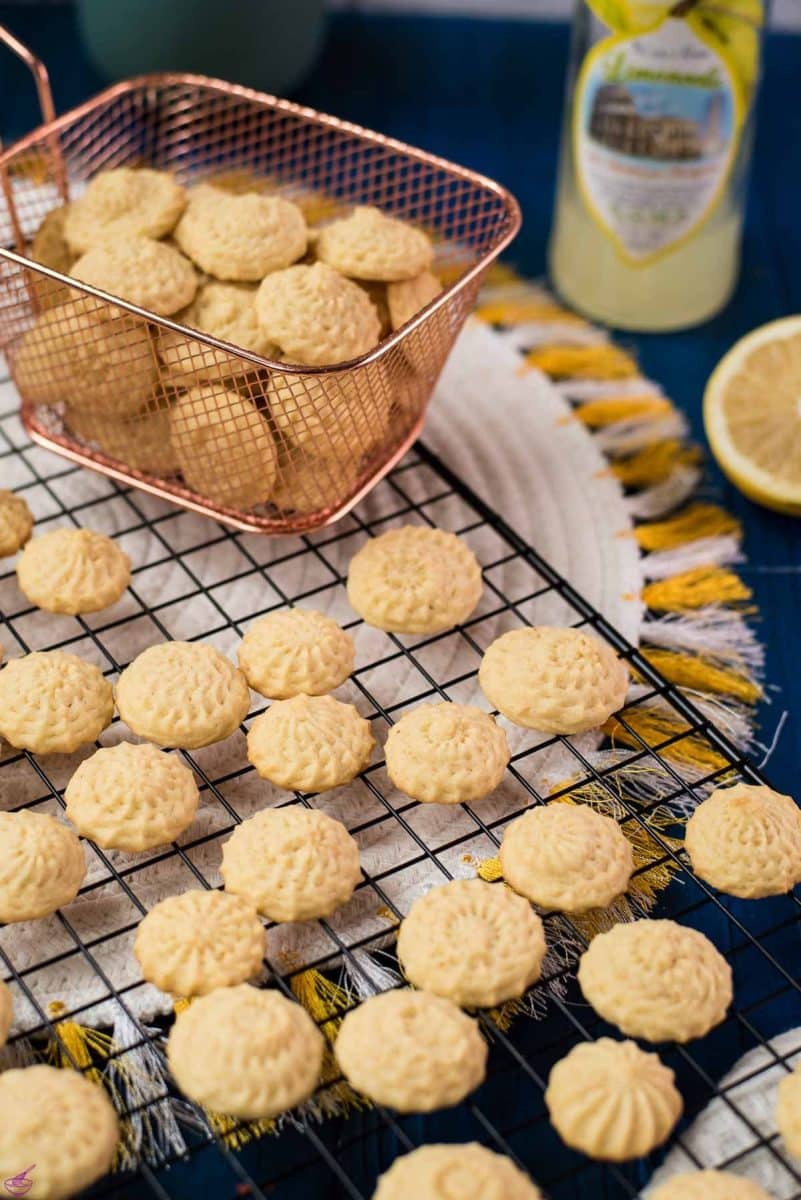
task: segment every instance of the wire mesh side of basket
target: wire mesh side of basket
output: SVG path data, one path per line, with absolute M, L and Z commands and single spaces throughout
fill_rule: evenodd
M 17 251 L 0 250 L 0 337 L 24 402 L 24 421 L 34 439 L 70 457 L 237 527 L 292 534 L 337 519 L 389 469 L 416 436 L 437 377 L 474 301 L 484 269 L 516 232 L 519 217 L 512 197 L 481 177 L 334 120 L 241 89 L 186 77 L 162 76 L 118 85 L 30 136 L 0 158 L 0 243 Z M 301 203 L 311 224 L 355 202 L 372 203 L 429 229 L 436 244 L 436 269 L 452 281 L 441 297 L 373 352 L 344 368 L 286 369 L 154 316 L 107 303 L 89 287 L 67 287 L 62 274 L 41 270 L 27 256 L 34 233 L 58 204 L 58 181 L 66 176 L 74 187 L 104 168 L 145 163 L 172 171 L 185 182 L 212 177 L 228 186 L 266 186 Z

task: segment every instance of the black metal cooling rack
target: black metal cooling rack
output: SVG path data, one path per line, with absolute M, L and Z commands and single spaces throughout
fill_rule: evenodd
M 653 806 L 698 799 L 699 789 L 722 778 L 762 782 L 759 771 L 498 516 L 422 445 L 418 445 L 357 511 L 329 530 L 283 542 L 239 534 L 78 469 L 29 444 L 20 428 L 9 386 L 7 411 L 0 416 L 0 482 L 28 497 L 41 529 L 49 521 L 101 528 L 149 550 L 133 571 L 130 611 L 123 616 L 70 619 L 58 642 L 21 602 L 10 570 L 0 573 L 7 653 L 61 646 L 91 652 L 111 678 L 126 664 L 115 657 L 120 631 L 136 622 L 146 625 L 149 641 L 176 636 L 174 615 L 189 604 L 204 605 L 205 624 L 198 638 L 243 631 L 233 598 L 245 580 L 263 585 L 262 605 L 246 612 L 247 618 L 289 603 L 313 604 L 343 588 L 347 561 L 362 539 L 402 520 L 446 526 L 478 546 L 486 583 L 485 607 L 458 632 L 417 640 L 387 635 L 384 653 L 359 666 L 353 678 L 362 712 L 385 726 L 408 703 L 456 697 L 474 678 L 491 630 L 527 622 L 532 606 L 547 598 L 562 601 L 575 626 L 587 626 L 613 644 L 647 687 L 619 717 L 630 749 L 603 768 L 569 739 L 553 738 L 516 752 L 509 769 L 520 798 L 516 811 L 544 800 L 532 782 L 532 757 L 560 744 L 572 760 L 575 776 L 553 797 L 592 781 L 624 807 L 623 822 L 644 825 Z M 524 1165 L 552 1200 L 615 1200 L 638 1195 L 658 1159 L 618 1167 L 597 1165 L 563 1147 L 548 1122 L 542 1098 L 549 1069 L 576 1041 L 610 1032 L 581 999 L 566 961 L 537 987 L 550 991 L 544 1019 L 521 1019 L 506 1033 L 481 1015 L 491 1046 L 488 1080 L 464 1105 L 444 1113 L 410 1119 L 376 1107 L 319 1122 L 301 1112 L 280 1131 L 236 1152 L 215 1134 L 204 1115 L 187 1104 L 180 1120 L 189 1155 L 148 1164 L 102 1181 L 90 1194 L 182 1200 L 191 1196 L 368 1200 L 378 1175 L 395 1156 L 425 1141 L 477 1139 Z M 778 1136 L 741 1096 L 743 1085 L 770 1070 L 789 1070 L 788 1058 L 771 1043 L 778 1033 L 801 1024 L 801 946 L 798 901 L 792 897 L 748 905 L 718 895 L 690 875 L 670 840 L 645 826 L 661 850 L 658 864 L 672 863 L 677 876 L 660 903 L 660 911 L 705 931 L 726 955 L 734 970 L 736 1004 L 724 1023 L 698 1044 L 659 1048 L 685 1095 L 686 1116 L 672 1144 L 682 1145 L 691 1164 L 747 1171 L 756 1154 L 770 1161 L 781 1198 L 801 1199 L 801 1169 L 782 1153 Z M 512 811 L 490 821 L 468 806 L 453 833 L 430 845 L 415 828 L 415 802 L 390 797 L 379 762 L 361 777 L 376 811 L 350 828 L 357 840 L 390 823 L 409 852 L 389 869 L 365 874 L 364 884 L 395 919 L 403 916 L 393 895 L 392 879 L 402 870 L 426 861 L 445 880 L 459 855 L 480 845 L 491 854 Z M 137 862 L 123 868 L 98 851 L 107 875 L 138 913 L 135 921 L 88 939 L 65 910 L 57 916 L 69 946 L 48 962 L 81 958 L 91 965 L 103 994 L 57 1018 L 77 1020 L 101 998 L 116 1004 L 133 1019 L 141 1044 L 160 1046 L 160 1031 L 142 1025 L 130 1007 L 134 984 L 115 988 L 101 960 L 106 944 L 132 930 L 146 909 L 136 891 Z M 188 753 L 208 803 L 219 805 L 221 824 L 213 832 L 172 847 L 167 854 L 183 861 L 190 886 L 211 886 L 192 851 L 227 834 L 241 818 L 226 792 L 227 784 L 252 770 L 244 765 L 217 775 Z M 0 793 L 4 806 L 20 807 L 13 785 L 3 796 L 3 778 L 28 763 L 24 805 L 62 801 L 63 783 L 49 760 L 7 752 L 0 762 Z M 735 1135 L 730 1152 L 703 1162 L 680 1132 L 714 1098 L 725 1108 Z M 344 959 L 356 977 L 364 970 L 358 952 L 385 944 L 386 929 L 351 941 L 325 920 L 326 951 L 304 964 L 335 975 Z M 40 964 L 14 965 L 0 933 L 0 971 L 36 1011 L 38 1032 L 58 1039 L 57 1019 L 38 1002 L 30 982 Z M 650 746 L 627 718 L 633 707 L 658 699 L 683 724 L 680 732 Z M 637 762 L 657 768 L 668 782 L 667 796 L 631 796 L 619 773 Z M 700 778 L 686 778 L 679 749 L 687 738 L 718 753 L 721 764 Z M 458 638 L 467 669 L 440 679 L 427 652 L 443 638 Z M 376 672 L 410 671 L 418 685 L 398 703 L 382 703 Z M 723 1088 L 716 1082 L 745 1051 L 761 1047 L 764 1058 L 746 1078 Z M 267 959 L 275 985 L 291 996 L 294 973 Z M 183 591 L 161 591 L 161 581 L 179 563 Z M 556 977 L 563 976 L 564 994 L 552 992 Z M 310 803 L 308 795 L 283 801 Z

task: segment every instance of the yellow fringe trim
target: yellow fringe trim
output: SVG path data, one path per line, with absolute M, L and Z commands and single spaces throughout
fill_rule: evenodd
M 719 506 L 698 502 L 690 505 L 677 515 L 661 521 L 641 524 L 634 529 L 633 533 L 642 549 L 652 551 L 668 549 L 705 537 L 716 537 L 730 534 L 738 537 L 742 530 L 741 523 L 734 517 Z
M 658 753 L 663 757 L 679 763 L 686 763 L 705 771 L 713 771 L 725 768 L 729 760 L 713 749 L 704 737 L 689 733 L 689 726 L 680 718 L 670 713 L 640 704 L 626 713 L 626 721 L 632 732 L 625 728 L 613 717 L 602 727 L 614 745 L 623 745 L 638 749 L 643 749 L 635 734 L 650 748 L 660 747 Z M 684 734 L 688 735 L 662 749 L 662 744 L 669 739 Z
M 92 1081 L 100 1083 L 102 1079 L 102 1073 L 94 1063 L 94 1057 L 107 1058 L 117 1048 L 109 1035 L 71 1020 L 65 1020 L 55 1024 L 56 1039 L 48 1044 L 48 1056 L 55 1066 L 66 1069 L 76 1066 Z
M 718 666 L 704 657 L 660 648 L 643 648 L 642 653 L 645 658 L 670 681 L 682 687 L 702 692 L 732 696 L 748 704 L 756 704 L 762 696 L 762 690 L 757 683 L 739 672 Z
M 667 579 L 656 581 L 645 586 L 641 594 L 643 601 L 650 610 L 660 612 L 685 612 L 711 605 L 741 606 L 752 600 L 753 592 L 737 574 L 727 568 L 699 566 Z
M 552 346 L 536 348 L 528 352 L 524 358 L 524 368 L 537 368 L 553 379 L 575 378 L 608 381 L 635 378 L 639 374 L 636 362 L 631 355 L 610 342 L 589 346 Z
M 609 469 L 624 487 L 634 489 L 643 489 L 663 482 L 677 466 L 694 464 L 699 462 L 702 456 L 699 448 L 685 445 L 677 439 L 668 439 L 650 445 L 629 457 L 613 462 Z
M 642 395 L 603 397 L 589 401 L 575 409 L 574 416 L 590 429 L 599 429 L 622 421 L 641 420 L 654 420 L 671 412 L 674 408 L 667 398 L 647 393 Z
M 325 1050 L 320 1082 L 327 1087 L 322 1097 L 322 1105 L 331 1104 L 340 1113 L 355 1109 L 365 1109 L 370 1103 L 352 1089 L 350 1085 L 343 1079 L 331 1048 L 345 1012 L 354 1006 L 354 998 L 347 990 L 330 980 L 315 968 L 310 968 L 290 978 L 290 986 L 296 998 L 313 1018 L 323 1033 L 328 1044 Z
M 475 314 L 486 323 L 496 325 L 510 325 L 546 322 L 556 322 L 583 326 L 585 323 L 581 317 L 561 307 L 545 295 L 516 298 L 500 299 L 479 305 Z

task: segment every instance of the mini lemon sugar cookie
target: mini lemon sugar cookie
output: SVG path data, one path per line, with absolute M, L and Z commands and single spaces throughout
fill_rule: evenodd
M 239 825 L 223 846 L 221 871 L 227 891 L 243 897 L 255 906 L 260 913 L 275 921 L 303 921 L 329 915 L 348 901 L 361 878 L 358 844 L 342 824 L 321 811 L 293 805 L 263 810 Z
M 393 785 L 420 802 L 445 804 L 468 803 L 483 799 L 499 786 L 510 758 L 510 751 L 506 735 L 491 716 L 476 707 L 447 703 L 422 705 L 405 713 L 390 730 L 385 747 L 387 773 Z
M 0 1048 L 6 1043 L 13 1019 L 13 1008 L 11 992 L 6 983 L 0 982 Z
M 268 399 L 274 424 L 293 451 L 300 447 L 307 452 L 339 457 L 345 461 L 352 461 L 369 452 L 386 439 L 389 428 L 392 395 L 389 389 L 367 393 L 360 377 L 344 372 L 307 380 L 302 390 L 295 381 L 275 374 L 271 379 Z
M 10 1180 L 27 1167 L 32 1187 L 28 1194 L 41 1200 L 66 1200 L 87 1188 L 111 1169 L 119 1141 L 119 1122 L 114 1108 L 104 1088 L 75 1070 L 36 1064 L 20 1069 L 9 1069 L 0 1073 L 0 1177 Z
M 69 273 L 71 267 L 77 256 L 70 248 L 65 237 L 64 228 L 71 205 L 61 205 L 46 214 L 34 235 L 27 253 L 33 261 L 65 275 Z M 41 310 L 45 310 L 58 305 L 71 296 L 71 289 L 47 276 L 31 272 L 29 278 Z
M 182 1093 L 210 1110 L 248 1119 L 274 1117 L 309 1098 L 318 1083 L 322 1067 L 324 1038 L 302 1006 L 287 999 L 274 990 L 262 990 L 243 984 L 236 987 L 218 989 L 198 999 L 178 1015 L 168 1038 L 167 1053 L 170 1069 Z
M 134 733 L 161 746 L 192 749 L 223 740 L 237 729 L 247 714 L 251 702 L 244 674 L 212 646 L 198 642 L 171 641 L 148 647 L 121 673 L 115 693 L 120 716 Z
M 80 841 L 72 831 L 49 815 L 23 809 L 15 812 L 0 812 L 0 923 L 10 923 L 41 918 L 70 903 L 77 895 L 85 875 L 85 857 Z
M 76 261 L 70 273 L 74 278 L 161 316 L 169 316 L 186 307 L 194 297 L 199 282 L 191 263 L 173 246 L 139 235 L 126 235 L 94 245 Z
M 263 357 L 275 357 L 276 347 L 262 332 L 257 321 L 254 301 L 256 289 L 253 285 L 210 281 L 200 287 L 192 303 L 175 317 L 181 324 L 215 337 Z M 256 369 L 255 365 L 211 346 L 187 340 L 186 336 L 167 329 L 160 329 L 158 345 L 160 357 L 177 381 L 189 382 L 240 376 Z
M 112 747 L 101 748 L 77 767 L 65 790 L 66 814 L 82 835 L 104 848 L 133 852 L 144 851 L 172 841 L 192 823 L 197 811 L 199 794 L 192 771 L 175 755 L 164 753 L 151 744 L 121 743 Z
M 398 1158 L 380 1178 L 373 1200 L 461 1200 L 542 1200 L 542 1194 L 526 1174 L 507 1157 L 493 1152 L 477 1143 L 463 1144 L 428 1144 Z
M 581 913 L 596 908 L 604 908 L 625 891 L 634 868 L 632 846 L 614 818 L 597 812 L 589 806 L 554 801 L 546 805 L 532 808 L 511 823 L 505 830 L 500 851 L 501 870 L 507 883 L 522 896 L 546 909 L 572 913 Z
M 641 919 L 627 924 L 620 924 L 594 938 L 579 962 L 578 979 L 585 998 L 602 1018 L 617 1026 L 626 1035 L 653 1042 L 672 1041 L 683 1043 L 702 1036 L 724 1019 L 732 998 L 732 973 L 728 963 L 704 934 L 670 920 Z
M 33 516 L 25 500 L 7 489 L 0 489 L 0 558 L 16 554 L 29 539 L 33 528 Z
M 647 1200 L 772 1200 L 771 1196 L 760 1186 L 754 1182 L 727 1171 L 708 1170 L 677 1174 L 647 1194 Z
M 592 635 L 576 629 L 537 626 L 512 630 L 502 635 L 488 647 L 480 667 L 479 682 L 490 703 L 515 724 L 549 734 L 576 734 L 597 728 L 625 703 L 629 680 L 627 668 L 609 645 Z
M 339 506 L 357 485 L 360 472 L 359 459 L 343 450 L 340 454 L 321 452 L 316 448 L 310 451 L 293 448 L 279 457 L 277 479 L 270 498 L 272 504 L 279 510 L 305 514 Z
M 73 253 L 82 254 L 101 242 L 140 234 L 157 240 L 172 231 L 186 204 L 186 192 L 173 176 L 165 172 L 148 168 L 119 167 L 99 173 L 91 179 L 82 195 L 70 204 L 64 220 L 64 236 Z
M 466 544 L 452 533 L 423 526 L 405 526 L 389 531 L 365 543 L 351 561 L 347 581 L 348 598 L 353 608 L 368 624 L 393 633 L 428 634 L 442 632 L 466 621 L 477 605 L 482 593 L 481 569 L 475 556 Z
M 95 665 L 63 650 L 34 652 L 10 661 L 0 673 L 0 734 L 15 748 L 28 750 L 36 754 L 71 753 L 84 744 L 93 742 L 111 721 L 114 709 L 113 688 Z
M 500 884 L 492 884 L 479 879 L 459 879 L 435 887 L 414 902 L 398 933 L 397 954 L 407 979 L 416 987 L 444 997 L 463 1007 L 491 1007 L 521 996 L 540 976 L 546 945 L 543 924 L 528 902 Z
M 67 429 L 82 441 L 96 445 L 109 456 L 136 470 L 163 477 L 177 474 L 180 469 L 170 437 L 169 403 L 164 395 L 157 393 L 140 411 L 128 416 L 106 416 L 103 412 L 76 408 L 71 404 L 66 404 L 64 418 Z
M 311 265 L 296 265 L 269 275 L 262 281 L 256 296 L 256 312 L 263 333 L 281 348 L 283 358 L 289 362 L 313 365 L 327 365 L 352 359 L 364 354 L 378 343 L 381 329 L 377 312 L 364 290 L 322 262 Z
M 248 758 L 260 776 L 280 787 L 303 792 L 321 792 L 348 783 L 368 765 L 374 744 L 369 722 L 360 715 L 354 706 L 338 701 L 330 696 L 310 696 L 302 694 L 289 699 L 277 701 L 253 721 L 247 736 Z
M 175 230 L 175 240 L 184 252 L 205 272 L 222 280 L 259 281 L 270 273 L 288 267 L 306 253 L 308 235 L 304 216 L 297 206 L 283 197 L 252 192 L 236 194 L 205 184 L 190 191 L 188 206 Z
M 552 1124 L 567 1145 L 597 1160 L 621 1162 L 646 1155 L 666 1141 L 681 1115 L 684 1103 L 675 1085 L 674 1072 L 663 1064 L 656 1054 L 643 1051 L 632 1041 L 618 1042 L 607 1037 L 577 1045 L 554 1066 L 550 1074 L 545 1099 Z
M 29 541 L 18 561 L 16 569 L 20 589 L 32 603 L 49 612 L 75 614 L 99 611 L 118 602 L 131 581 L 131 561 L 111 537 L 86 529 L 59 528 L 40 535 Z
M 779 1083 L 777 1091 L 776 1116 L 777 1126 L 787 1148 L 794 1155 L 801 1158 L 801 1069 L 797 1066 L 791 1073 L 783 1077 Z
M 356 206 L 350 215 L 334 221 L 320 229 L 315 240 L 315 252 L 318 259 L 345 275 L 364 280 L 386 281 L 411 280 L 430 266 L 433 256 L 433 249 L 430 239 L 424 232 L 405 222 L 389 216 L 375 206 Z
M 442 292 L 442 284 L 428 269 L 411 279 L 392 283 L 387 285 L 387 302 L 392 328 L 397 330 L 431 302 Z
M 475 1022 L 450 1001 L 427 992 L 396 989 L 372 997 L 345 1015 L 335 1043 L 335 1055 L 343 1074 L 357 1090 L 377 1103 L 391 1107 L 402 1113 L 421 1113 L 454 1106 L 483 1082 L 488 1048 Z
M 741 898 L 759 898 L 787 893 L 801 880 L 801 811 L 793 799 L 766 786 L 738 783 L 733 786 L 717 789 L 695 809 L 686 825 L 685 844 L 694 873 L 713 887 L 727 894 Z
M 250 687 L 271 699 L 285 699 L 299 694 L 316 695 L 328 693 L 341 685 L 353 671 L 355 650 L 352 638 L 333 618 L 317 611 L 297 607 L 271 613 L 257 620 L 247 630 L 238 649 L 238 661 Z
M 145 979 L 167 993 L 183 996 L 195 996 L 246 982 L 260 974 L 265 953 L 265 930 L 253 906 L 241 897 L 218 891 L 190 890 L 178 895 L 169 896 L 154 906 L 138 925 L 133 949 Z

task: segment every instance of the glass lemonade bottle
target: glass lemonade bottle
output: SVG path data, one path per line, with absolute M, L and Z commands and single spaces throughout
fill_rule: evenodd
M 549 253 L 552 279 L 563 298 L 586 315 L 627 330 L 665 330 L 687 327 L 715 314 L 725 303 L 736 284 L 765 12 L 765 0 L 576 0 L 555 218 Z

